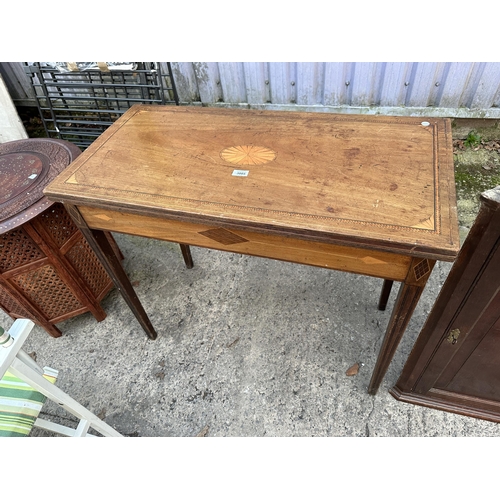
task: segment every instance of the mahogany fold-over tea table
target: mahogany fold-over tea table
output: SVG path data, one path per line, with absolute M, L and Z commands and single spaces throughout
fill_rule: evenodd
M 110 231 L 179 242 L 188 268 L 192 266 L 189 244 L 203 247 L 356 273 L 385 279 L 378 308 L 385 308 L 393 280 L 402 282 L 368 389 L 375 395 L 414 310 L 436 260 L 453 261 L 459 248 L 450 120 L 433 118 L 389 117 L 278 111 L 241 110 L 214 108 L 136 105 L 126 112 L 44 190 L 47 198 L 64 203 L 151 340 L 158 336 L 104 233 Z

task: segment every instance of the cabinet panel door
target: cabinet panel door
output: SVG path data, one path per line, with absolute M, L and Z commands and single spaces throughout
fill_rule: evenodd
M 441 386 L 440 379 L 435 385 L 436 388 L 441 388 L 454 393 L 467 395 L 479 398 L 484 398 L 500 402 L 500 319 L 498 319 L 492 327 L 484 336 L 478 345 L 470 354 L 464 363 L 454 375 L 450 382 L 445 385 Z
M 500 186 L 481 195 L 481 208 L 474 224 L 446 280 L 396 384 L 389 392 L 398 400 L 494 421 L 500 423 Z
M 486 378 L 485 367 L 478 355 L 474 355 L 485 339 L 491 337 L 490 332 L 500 315 L 500 251 L 496 251 L 493 256 L 485 266 L 475 282 L 467 292 L 460 308 L 455 312 L 449 326 L 442 336 L 440 344 L 424 374 L 415 388 L 416 393 L 424 393 L 432 388 L 451 390 L 451 381 L 455 381 L 455 390 L 459 392 L 456 379 L 464 378 L 460 374 L 466 363 L 474 375 L 475 383 L 480 383 L 480 379 Z M 500 363 L 500 343 L 488 353 L 488 362 L 493 364 L 497 359 Z M 462 380 L 464 391 L 467 386 L 467 380 Z M 477 362 L 473 368 L 471 356 Z M 498 390 L 500 399 L 500 385 Z

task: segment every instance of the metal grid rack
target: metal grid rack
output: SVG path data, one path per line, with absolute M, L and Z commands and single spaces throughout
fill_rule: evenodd
M 82 149 L 86 148 L 129 108 L 134 104 L 180 104 L 170 63 L 145 62 L 123 63 L 45 63 L 35 62 L 26 64 L 25 69 L 30 78 L 43 124 L 48 137 L 70 141 Z

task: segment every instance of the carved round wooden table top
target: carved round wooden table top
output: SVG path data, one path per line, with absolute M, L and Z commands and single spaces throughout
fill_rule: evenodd
M 0 235 L 21 225 L 40 214 L 54 203 L 46 198 L 43 194 L 43 189 L 77 157 L 81 152 L 79 148 L 69 142 L 55 139 L 26 139 L 0 144 Z

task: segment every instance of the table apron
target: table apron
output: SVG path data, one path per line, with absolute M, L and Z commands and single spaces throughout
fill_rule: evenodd
M 207 225 L 133 214 L 86 206 L 78 206 L 79 210 L 90 228 L 146 237 L 202 247 L 320 267 L 398 281 L 405 281 L 412 260 L 410 256 L 393 253 L 347 246 L 316 242 L 294 238 L 233 229 L 229 230 L 212 224 Z

